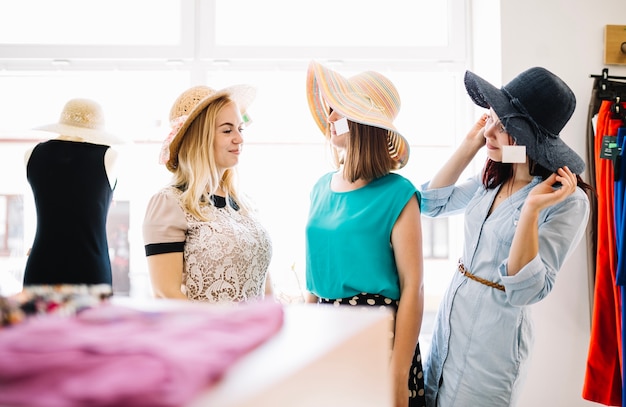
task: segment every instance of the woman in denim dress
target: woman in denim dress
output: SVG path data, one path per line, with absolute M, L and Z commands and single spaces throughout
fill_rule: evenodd
M 427 403 L 428 407 L 467 406 L 495 407 L 516 406 L 533 341 L 533 333 L 529 306 L 545 298 L 553 288 L 557 274 L 568 255 L 582 239 L 589 215 L 588 187 L 578 175 L 584 171 L 584 161 L 560 139 L 559 134 L 575 110 L 575 95 L 560 78 L 543 68 L 535 67 L 522 72 L 508 84 L 499 89 L 473 73 L 467 72 L 465 78 L 466 89 L 474 103 L 489 110 L 478 121 L 449 160 L 430 181 L 422 186 L 422 212 L 431 217 L 463 213 L 465 222 L 462 258 L 440 305 L 436 319 L 430 352 L 424 366 Z M 487 149 L 487 159 L 482 172 L 462 182 L 457 180 L 482 147 Z

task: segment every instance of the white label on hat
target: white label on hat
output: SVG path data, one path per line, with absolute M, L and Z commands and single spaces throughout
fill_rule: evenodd
M 337 135 L 341 135 L 349 132 L 349 130 L 347 118 L 344 117 L 334 122 L 334 126 L 336 134 Z
M 506 145 L 502 147 L 502 163 L 526 163 L 526 147 L 518 145 Z

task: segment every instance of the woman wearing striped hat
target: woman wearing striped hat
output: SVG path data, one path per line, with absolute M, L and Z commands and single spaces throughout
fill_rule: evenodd
M 392 392 L 395 406 L 421 406 L 425 405 L 420 351 L 418 341 L 423 311 L 423 269 L 419 193 L 411 182 L 393 171 L 402 168 L 409 159 L 409 145 L 393 124 L 400 107 L 399 95 L 393 84 L 380 73 L 369 71 L 346 78 L 314 61 L 309 66 L 307 77 L 307 99 L 314 120 L 331 145 L 337 169 L 321 177 L 312 189 L 309 216 L 306 228 L 306 286 L 309 293 L 306 301 L 333 305 L 389 307 L 394 320 L 390 364 L 392 379 Z

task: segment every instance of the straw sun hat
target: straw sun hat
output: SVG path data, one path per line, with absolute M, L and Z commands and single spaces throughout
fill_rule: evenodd
M 329 107 L 351 121 L 388 130 L 387 140 L 390 157 L 399 163 L 399 168 L 403 167 L 408 161 L 410 150 L 408 142 L 399 132 L 393 123 L 399 111 L 401 103 L 397 90 L 390 80 L 381 74 L 373 71 L 363 72 L 349 78 L 344 77 L 338 73 L 327 68 L 315 61 L 311 61 L 308 68 L 306 88 L 309 108 L 317 125 L 324 135 L 328 136 L 328 118 L 330 114 Z
M 517 143 L 526 147 L 527 155 L 546 169 L 554 172 L 566 165 L 574 174 L 581 174 L 585 167 L 584 160 L 562 141 L 559 134 L 573 114 L 576 104 L 575 94 L 559 77 L 542 67 L 533 67 L 521 73 L 500 89 L 497 88 L 472 72 L 467 71 L 465 75 L 465 87 L 471 99 L 479 106 L 493 109 L 507 131 Z
M 105 120 L 102 107 L 96 102 L 90 99 L 80 98 L 76 98 L 68 101 L 65 105 L 62 111 L 58 122 L 37 127 L 35 129 L 59 134 L 63 136 L 76 137 L 92 143 L 105 145 L 126 143 L 119 137 L 110 133 L 105 130 Z
M 160 157 L 160 162 L 165 165 L 169 171 L 174 172 L 178 166 L 178 153 L 186 131 L 197 116 L 212 102 L 224 96 L 228 96 L 231 99 L 236 102 L 246 121 L 245 112 L 253 101 L 256 95 L 256 89 L 248 85 L 235 85 L 219 90 L 215 90 L 209 87 L 200 85 L 192 87 L 181 94 L 175 101 L 170 111 L 170 123 L 172 130 L 163 144 Z

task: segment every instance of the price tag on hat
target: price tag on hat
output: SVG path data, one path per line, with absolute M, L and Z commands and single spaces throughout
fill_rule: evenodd
M 518 145 L 506 145 L 502 147 L 502 163 L 526 163 L 526 147 Z

